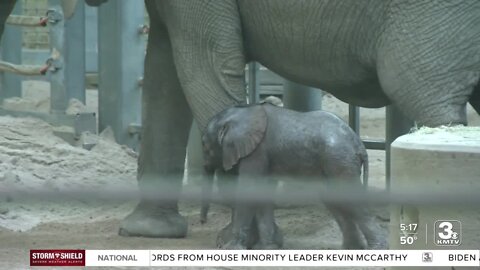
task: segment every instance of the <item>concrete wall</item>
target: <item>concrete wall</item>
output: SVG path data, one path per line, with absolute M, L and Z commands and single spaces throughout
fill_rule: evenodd
M 446 127 L 433 129 L 427 128 L 421 129 L 415 133 L 399 137 L 392 145 L 392 174 L 392 192 L 411 189 L 415 192 L 422 190 L 418 196 L 424 199 L 430 198 L 434 192 L 443 192 L 445 200 L 456 192 L 469 191 L 480 188 L 480 127 Z M 411 205 L 393 206 L 391 213 L 390 236 L 390 249 L 480 249 L 480 211 L 477 204 L 457 205 L 453 206 L 444 201 L 436 204 L 419 206 Z M 458 246 L 440 246 L 435 243 L 435 238 L 439 239 L 438 233 L 447 234 L 439 228 L 438 220 L 456 220 L 461 222 L 461 230 L 454 221 L 453 228 L 461 242 Z M 418 224 L 417 230 L 409 233 L 400 231 L 400 224 Z M 417 237 L 412 245 L 400 243 L 400 236 L 408 236 Z M 468 199 L 468 194 L 453 197 L 459 200 Z M 429 269 L 451 269 L 450 267 L 438 268 Z

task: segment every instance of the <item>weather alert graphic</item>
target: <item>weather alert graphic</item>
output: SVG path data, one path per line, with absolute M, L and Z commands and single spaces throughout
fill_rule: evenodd
M 30 266 L 85 266 L 85 250 L 30 250 Z

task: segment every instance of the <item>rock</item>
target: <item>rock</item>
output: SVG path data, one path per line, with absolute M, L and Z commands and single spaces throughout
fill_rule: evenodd
M 66 114 L 71 115 L 75 115 L 87 111 L 86 106 L 80 101 L 76 99 L 70 99 L 69 104 L 66 110 Z

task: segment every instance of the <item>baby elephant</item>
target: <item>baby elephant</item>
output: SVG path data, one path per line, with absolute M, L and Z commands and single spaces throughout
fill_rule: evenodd
M 277 248 L 281 246 L 281 237 L 275 222 L 273 212 L 273 196 L 276 180 L 293 181 L 305 180 L 307 184 L 323 183 L 328 184 L 339 184 L 362 189 L 361 170 L 363 165 L 364 183 L 368 176 L 368 161 L 366 149 L 357 134 L 342 120 L 333 114 L 323 111 L 302 113 L 282 108 L 267 103 L 258 105 L 232 107 L 216 115 L 209 123 L 202 138 L 206 171 L 212 174 L 215 170 L 236 175 L 232 222 L 221 234 L 224 249 L 244 249 L 256 244 L 255 248 Z M 386 248 L 385 240 L 377 235 L 380 229 L 367 207 L 336 202 L 326 202 L 327 207 L 335 218 L 343 234 L 343 249 L 363 249 L 365 239 L 369 248 Z

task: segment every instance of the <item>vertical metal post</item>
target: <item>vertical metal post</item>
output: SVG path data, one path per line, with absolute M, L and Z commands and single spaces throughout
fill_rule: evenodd
M 356 106 L 352 105 L 349 105 L 349 125 L 359 136 L 360 132 L 360 125 L 359 121 L 360 113 L 360 108 Z
M 413 127 L 414 123 L 413 121 L 405 117 L 404 114 L 393 105 L 391 105 L 386 107 L 386 138 L 385 142 L 386 154 L 386 187 L 389 191 L 391 184 L 391 166 L 390 168 L 391 161 L 391 157 L 390 153 L 391 149 L 391 144 L 396 138 L 409 132 L 412 127 Z
M 129 125 L 141 123 L 141 89 L 139 81 L 143 75 L 143 66 L 145 55 L 146 37 L 140 34 L 140 27 L 145 21 L 144 13 L 145 9 L 143 1 L 108 1 L 99 7 L 98 35 L 99 47 L 99 127 L 100 131 L 109 126 L 113 129 L 117 142 L 135 148 L 138 144 L 138 137 L 128 132 Z
M 66 80 L 67 100 L 74 98 L 85 104 L 85 23 L 85 4 L 81 1 L 77 1 L 73 16 L 65 22 L 65 48 L 66 52 L 65 59 L 65 72 Z
M 322 107 L 322 101 L 323 93 L 321 90 L 303 85 L 284 79 L 284 85 L 283 102 L 286 108 L 288 108 L 299 111 L 307 111 L 320 110 Z
M 64 113 L 67 106 L 67 97 L 65 63 L 66 50 L 65 45 L 65 22 L 61 4 L 61 0 L 49 0 L 48 18 L 49 22 L 49 32 L 51 53 L 53 57 L 52 67 L 49 73 L 49 78 L 51 85 L 51 91 L 50 95 L 51 99 L 50 109 L 51 113 Z
M 85 29 L 87 29 L 85 32 L 85 37 L 86 41 L 85 42 L 86 60 L 85 65 L 86 63 L 86 73 L 94 73 L 98 72 L 98 8 L 89 6 L 84 3 L 80 3 L 84 5 L 85 11 Z
M 22 60 L 22 28 L 18 26 L 5 25 L 4 31 L 1 44 L 1 51 L 2 53 L 0 58 L 5 61 L 17 64 L 21 64 Z M 0 73 L 1 85 L 0 97 L 2 100 L 6 98 L 13 97 L 21 97 L 22 95 L 21 76 L 13 73 L 4 72 Z M 22 1 L 17 1 L 15 6 L 12 12 L 12 14 L 20 15 L 22 11 Z
M 259 71 L 259 64 L 255 62 L 252 62 L 248 64 L 248 94 L 249 104 L 253 104 L 259 102 L 260 100 L 260 81 L 258 77 Z

